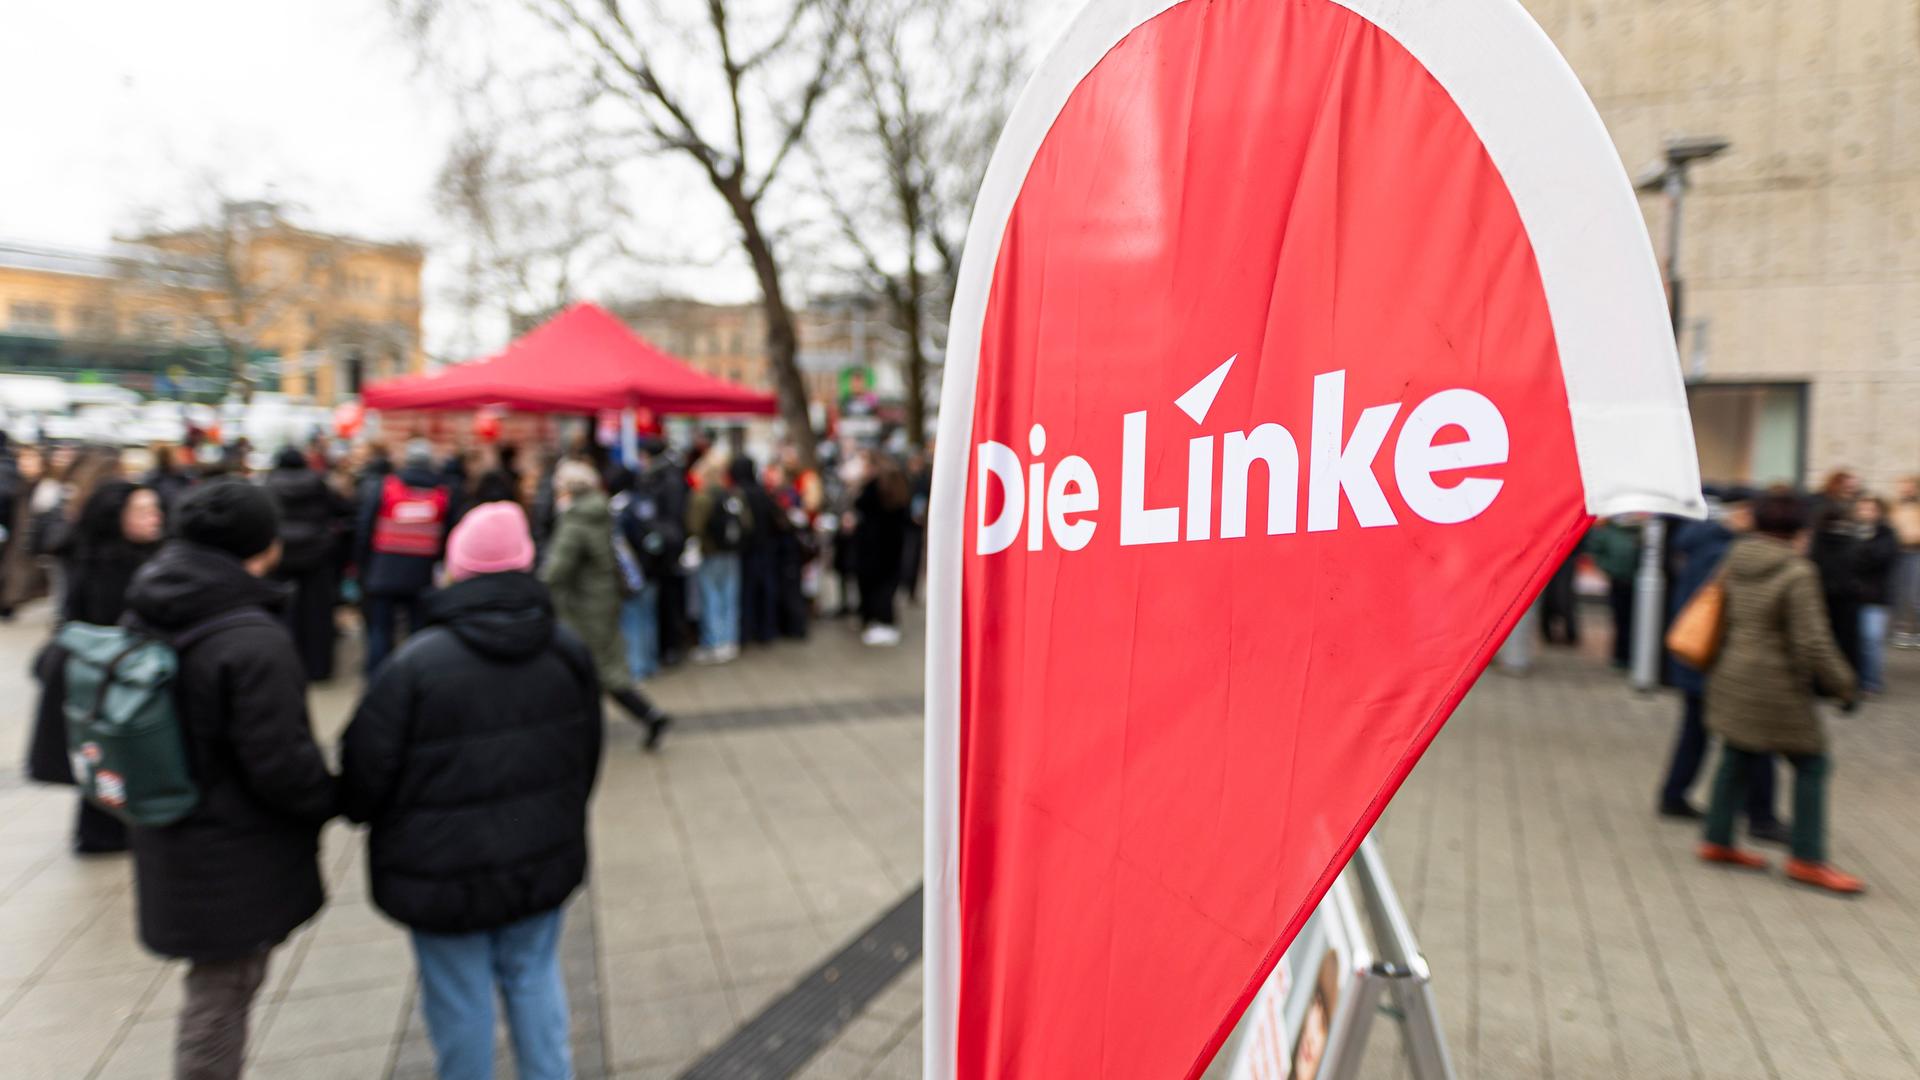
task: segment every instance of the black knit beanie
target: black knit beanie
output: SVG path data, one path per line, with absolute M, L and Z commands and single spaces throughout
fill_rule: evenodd
M 190 491 L 179 503 L 174 513 L 175 533 L 181 539 L 226 552 L 244 560 L 266 551 L 279 536 L 280 516 L 275 500 L 265 489 L 243 480 L 223 479 L 209 482 Z

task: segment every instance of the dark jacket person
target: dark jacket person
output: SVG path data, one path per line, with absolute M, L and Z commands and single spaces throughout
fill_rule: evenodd
M 442 1076 L 492 1076 L 494 983 L 506 1004 L 523 1075 L 570 1076 L 565 999 L 557 959 L 561 906 L 586 878 L 587 810 L 602 748 L 603 715 L 593 656 L 581 640 L 557 622 L 547 589 L 530 573 L 535 551 L 523 511 L 514 503 L 478 505 L 453 531 L 447 556 L 450 586 L 430 598 L 427 627 L 396 652 L 374 680 L 343 740 L 343 809 L 352 820 L 370 823 L 369 858 L 372 898 L 379 908 L 414 931 L 424 1012 Z
M 284 603 L 284 588 L 265 579 L 278 555 L 279 518 L 270 494 L 253 484 L 224 479 L 193 490 L 177 505 L 173 539 L 136 576 L 128 593 L 130 625 L 166 639 L 194 630 L 198 642 L 182 654 L 177 685 L 180 722 L 201 802 L 187 818 L 169 827 L 132 829 L 140 937 L 156 954 L 188 960 L 175 1069 L 180 1076 L 236 1077 L 244 1060 L 249 1007 L 265 976 L 270 952 L 320 910 L 325 898 L 317 856 L 320 827 L 335 813 L 336 787 L 310 730 L 303 671 L 291 639 L 272 611 Z
M 1817 687 L 1851 705 L 1857 693 L 1855 675 L 1836 644 L 1828 619 L 1818 570 L 1793 546 L 1807 526 L 1805 511 L 1794 496 L 1783 493 L 1764 496 L 1754 506 L 1754 534 L 1736 541 L 1725 560 L 1724 641 L 1706 682 L 1707 727 L 1725 742 L 1700 856 L 1707 861 L 1764 869 L 1765 859 L 1732 846 L 1733 813 L 1746 794 L 1755 755 L 1773 753 L 1784 755 L 1796 771 L 1791 854 L 1786 873 L 1795 880 L 1843 893 L 1859 892 L 1862 883 L 1826 864 L 1826 780 L 1830 767 L 1827 737 L 1814 700 Z
M 339 548 L 351 521 L 352 509 L 326 482 L 324 475 L 313 470 L 300 450 L 289 446 L 281 451 L 264 483 L 277 500 L 281 516 L 282 557 L 274 578 L 287 584 L 291 591 L 284 615 L 310 681 L 325 681 L 333 677 L 336 630 L 334 618 L 338 587 L 337 573 Z

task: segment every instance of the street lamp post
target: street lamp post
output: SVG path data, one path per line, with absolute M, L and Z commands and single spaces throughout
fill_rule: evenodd
M 1640 193 L 1662 193 L 1668 202 L 1668 228 L 1664 263 L 1673 329 L 1678 344 L 1683 326 L 1684 289 L 1680 269 L 1683 206 L 1688 184 L 1688 169 L 1692 164 L 1715 157 L 1730 147 L 1730 140 L 1716 136 L 1671 137 L 1666 143 L 1664 160 L 1647 170 L 1635 186 Z M 1658 688 L 1664 633 L 1666 520 L 1651 514 L 1643 527 L 1641 557 L 1636 576 L 1631 663 L 1632 683 L 1637 690 L 1648 691 Z

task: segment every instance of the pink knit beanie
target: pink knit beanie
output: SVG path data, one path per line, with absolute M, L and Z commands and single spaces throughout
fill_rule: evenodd
M 483 503 L 466 514 L 450 535 L 445 562 L 448 580 L 455 582 L 480 575 L 530 570 L 535 560 L 535 549 L 525 514 L 517 504 L 506 502 Z

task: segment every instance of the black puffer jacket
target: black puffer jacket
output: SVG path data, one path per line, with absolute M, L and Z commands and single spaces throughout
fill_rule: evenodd
M 559 906 L 582 883 L 587 866 L 586 814 L 601 754 L 603 717 L 592 657 L 579 639 L 557 625 L 546 589 L 529 574 L 510 573 L 479 577 L 454 585 L 429 599 L 430 627 L 408 641 L 380 671 L 343 739 L 343 809 L 352 820 L 370 823 L 370 878 L 374 904 L 401 923 L 430 933 L 461 933 L 492 929 Z
M 141 939 L 156 954 L 198 960 L 232 959 L 278 944 L 317 913 L 325 900 L 317 858 L 319 829 L 335 812 L 337 787 L 312 736 L 306 698 L 306 678 L 290 637 L 268 611 L 283 601 L 282 587 L 253 577 L 238 560 L 225 553 L 176 539 L 138 572 L 128 592 L 130 624 L 168 638 L 215 619 L 231 619 L 183 654 L 178 684 L 180 715 L 201 803 L 191 815 L 173 826 L 132 830 Z
M 330 568 L 335 564 L 338 545 L 351 520 L 351 508 L 327 484 L 321 474 L 305 467 L 277 467 L 266 477 L 265 486 L 275 497 L 281 510 L 283 553 L 280 569 L 283 576 L 291 577 L 320 568 Z

